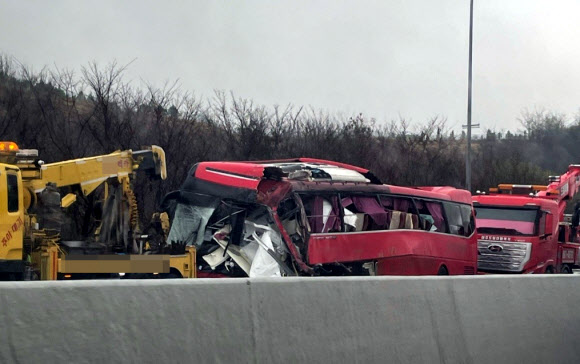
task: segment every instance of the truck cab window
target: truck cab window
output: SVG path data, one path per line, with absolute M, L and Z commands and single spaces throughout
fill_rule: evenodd
M 19 209 L 19 201 L 18 180 L 17 175 L 11 174 L 7 174 L 8 198 L 8 212 L 17 212 Z
M 545 231 L 546 219 L 546 213 L 542 211 L 540 214 L 540 218 L 538 228 L 538 235 L 542 236 L 543 235 L 547 232 Z
M 476 207 L 477 215 L 477 229 L 479 233 L 483 233 L 509 235 L 523 235 L 532 236 L 536 230 L 538 208 L 489 207 L 483 206 Z

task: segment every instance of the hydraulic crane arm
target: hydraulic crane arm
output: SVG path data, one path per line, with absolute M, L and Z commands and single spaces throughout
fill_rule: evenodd
M 496 188 L 490 188 L 490 193 L 495 194 L 529 195 L 546 199 L 552 200 L 558 203 L 558 221 L 562 221 L 564 212 L 566 208 L 567 202 L 580 192 L 580 164 L 574 164 L 569 166 L 567 172 L 559 176 L 549 176 L 549 185 L 532 185 L 510 184 L 501 184 Z M 576 214 L 580 214 L 579 210 Z
M 155 178 L 165 179 L 167 175 L 165 160 L 165 155 L 163 149 L 153 145 L 150 149 L 138 151 L 127 150 L 114 152 L 106 155 L 77 159 L 40 165 L 40 175 L 35 176 L 38 172 L 31 169 L 23 171 L 23 178 L 35 194 L 43 191 L 47 183 L 54 183 L 58 187 L 74 185 L 80 185 L 84 195 L 88 195 L 104 182 L 112 178 L 123 179 L 138 170 L 142 170 Z
M 578 193 L 580 186 L 580 165 L 574 164 L 576 165 L 570 165 L 567 172 L 560 176 L 550 176 L 550 182 L 545 191 L 538 192 L 539 197 L 551 198 L 558 202 L 573 198 Z
M 105 244 L 127 248 L 134 240 L 133 235 L 140 233 L 137 201 L 132 188 L 132 181 L 137 171 L 143 171 L 152 179 L 166 179 L 165 155 L 163 149 L 157 146 L 152 146 L 147 149 L 138 151 L 127 150 L 114 152 L 110 154 L 76 159 L 45 164 L 35 158 L 38 153 L 34 150 L 24 150 L 16 154 L 17 162 L 22 172 L 24 205 L 26 209 L 37 206 L 37 200 L 44 194 L 48 196 L 60 196 L 56 189 L 60 187 L 73 186 L 79 186 L 82 194 L 87 196 L 94 192 L 101 185 L 105 186 L 103 198 L 104 203 L 102 221 L 94 234 Z M 39 214 L 44 218 L 57 219 L 58 207 L 70 207 L 77 199 L 77 194 L 69 193 L 51 204 L 55 212 L 49 215 L 47 211 Z M 46 209 L 48 205 L 45 200 L 41 205 Z
M 4 240 L 0 243 L 0 279 L 5 277 L 17 279 L 37 276 L 43 279 L 68 279 L 78 274 L 85 274 L 92 278 L 97 274 L 143 273 L 150 274 L 165 273 L 187 277 L 195 277 L 195 249 L 190 249 L 170 257 L 164 254 L 164 235 L 153 241 L 149 234 L 142 234 L 136 197 L 133 192 L 133 185 L 140 171 L 148 175 L 149 179 L 166 179 L 165 153 L 158 145 L 137 151 L 128 150 L 97 156 L 46 164 L 38 158 L 38 151 L 34 149 L 19 149 L 17 143 L 0 141 L 0 206 L 0 231 Z M 66 217 L 62 209 L 73 205 L 78 196 L 93 196 L 81 202 L 77 209 L 69 210 Z M 67 193 L 67 186 L 73 187 L 63 198 L 61 193 Z M 163 225 L 163 216 L 157 216 L 158 221 Z
M 567 172 L 560 176 L 551 176 L 549 184 L 545 190 L 538 192 L 537 196 L 544 198 L 551 199 L 557 202 L 559 206 L 558 213 L 559 211 L 559 218 L 562 218 L 568 200 L 572 199 L 580 190 L 580 165 L 574 164 L 575 165 L 570 165 Z

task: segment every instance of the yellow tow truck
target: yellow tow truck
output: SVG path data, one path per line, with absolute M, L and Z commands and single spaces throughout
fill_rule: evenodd
M 38 156 L 38 150 L 20 149 L 15 142 L 0 142 L 0 280 L 17 280 L 38 279 L 45 280 L 68 279 L 84 279 L 110 277 L 142 278 L 173 277 L 194 278 L 196 274 L 195 249 L 191 247 L 168 245 L 165 240 L 169 224 L 166 214 L 155 214 L 156 234 L 144 234 L 139 225 L 138 208 L 132 185 L 138 171 L 143 172 L 153 179 L 165 179 L 167 175 L 164 150 L 156 145 L 140 151 L 124 150 L 109 154 L 45 164 Z M 99 190 L 100 207 L 94 228 L 84 240 L 66 240 L 61 235 L 65 210 L 75 204 L 81 195 L 88 196 Z

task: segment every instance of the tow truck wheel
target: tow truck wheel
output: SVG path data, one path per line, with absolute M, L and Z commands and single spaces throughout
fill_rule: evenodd
M 563 265 L 561 269 L 561 274 L 571 274 L 572 272 L 572 271 L 569 265 Z
M 440 276 L 445 275 L 449 275 L 449 273 L 446 267 L 445 266 L 441 266 L 436 274 Z
M 554 273 L 554 268 L 551 266 L 550 266 L 546 268 L 545 274 L 554 274 L 555 272 Z

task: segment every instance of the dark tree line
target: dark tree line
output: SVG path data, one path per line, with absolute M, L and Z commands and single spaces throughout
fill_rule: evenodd
M 0 139 L 15 141 L 24 148 L 38 149 L 43 160 L 49 162 L 107 153 L 119 149 L 136 149 L 153 144 L 163 147 L 166 151 L 169 179 L 162 183 L 137 185 L 138 193 L 147 191 L 146 213 L 152 210 L 165 193 L 178 188 L 192 164 L 205 160 L 257 160 L 305 156 L 339 161 L 369 168 L 385 183 L 403 185 L 449 185 L 463 188 L 465 176 L 465 136 L 457 135 L 447 127 L 445 118 L 435 117 L 416 127 L 403 119 L 381 124 L 360 114 L 349 117 L 340 117 L 308 108 L 289 105 L 268 107 L 217 90 L 210 99 L 202 99 L 180 89 L 177 83 L 167 83 L 161 87 L 150 85 L 136 88 L 122 78 L 126 67 L 115 62 L 103 67 L 93 62 L 81 68 L 80 74 L 54 67 L 35 72 L 15 62 L 8 56 L 0 56 Z M 580 163 L 580 119 L 568 121 L 564 115 L 543 111 L 523 113 L 521 123 L 523 131 L 502 133 L 490 130 L 473 142 L 472 186 L 476 189 L 486 189 L 503 182 L 545 184 L 549 174 L 561 174 L 570 163 Z

